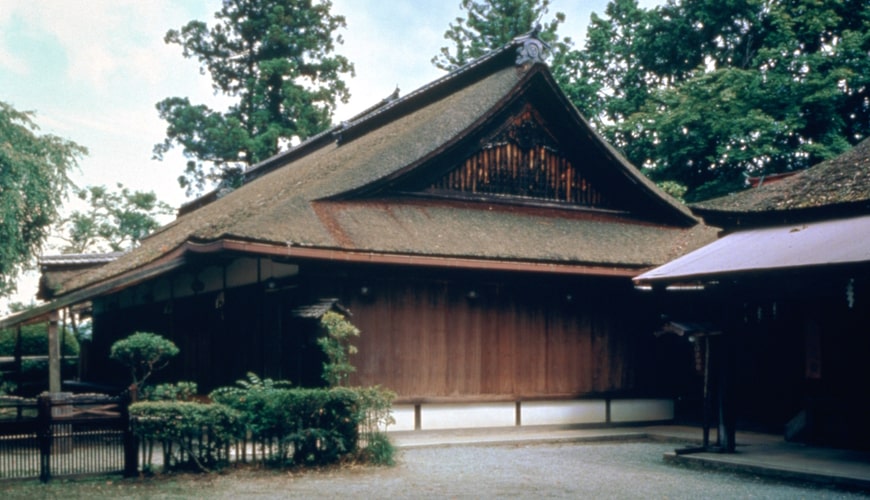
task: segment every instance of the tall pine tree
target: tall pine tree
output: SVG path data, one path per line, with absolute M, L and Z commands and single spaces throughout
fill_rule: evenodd
M 514 38 L 528 32 L 540 24 L 540 38 L 550 45 L 557 57 L 567 52 L 572 43 L 570 38 L 559 39 L 557 33 L 558 26 L 565 21 L 565 15 L 558 11 L 550 21 L 544 21 L 545 15 L 549 12 L 550 0 L 486 0 L 482 1 L 462 0 L 460 8 L 468 13 L 466 18 L 458 17 L 445 33 L 444 38 L 453 42 L 453 47 L 442 47 L 440 53 L 432 59 L 433 64 L 440 69 L 451 71 L 488 52 L 500 48 Z
M 236 101 L 225 111 L 217 111 L 180 97 L 167 98 L 157 104 L 158 113 L 168 124 L 165 141 L 154 147 L 154 155 L 159 159 L 174 146 L 180 145 L 190 160 L 179 182 L 189 195 L 200 192 L 217 181 L 231 187 L 239 184 L 244 168 L 277 153 L 282 142 L 303 139 L 329 127 L 337 101 L 346 102 L 350 95 L 342 77 L 353 72 L 353 66 L 345 57 L 334 54 L 335 44 L 343 41 L 334 33 L 345 25 L 345 18 L 331 13 L 331 2 L 323 0 L 226 0 L 215 15 L 216 24 L 210 27 L 201 21 L 191 21 L 179 30 L 171 30 L 166 34 L 165 42 L 182 46 L 184 57 L 198 59 L 203 73 L 209 72 L 215 92 L 231 97 Z

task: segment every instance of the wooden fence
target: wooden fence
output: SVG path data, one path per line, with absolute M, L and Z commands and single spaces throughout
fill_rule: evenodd
M 38 478 L 44 482 L 56 476 L 115 473 L 131 476 L 138 474 L 137 443 L 130 429 L 127 399 L 102 395 L 75 395 L 64 393 L 30 399 L 4 396 L 0 398 L 0 479 L 23 478 Z

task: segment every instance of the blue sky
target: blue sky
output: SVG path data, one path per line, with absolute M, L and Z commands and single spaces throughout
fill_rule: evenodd
M 156 191 L 158 197 L 176 207 L 187 200 L 176 182 L 186 160 L 177 151 L 166 156 L 163 162 L 150 159 L 153 145 L 164 140 L 165 124 L 158 118 L 154 103 L 170 96 L 180 96 L 218 108 L 227 102 L 219 96 L 214 96 L 207 76 L 200 75 L 197 62 L 184 59 L 179 47 L 164 44 L 163 37 L 167 30 L 181 27 L 193 18 L 211 23 L 221 0 L 3 0 L 0 9 L 0 99 L 23 111 L 34 111 L 42 133 L 54 134 L 74 141 L 90 149 L 73 178 L 81 186 L 122 184 L 134 190 Z M 346 80 L 352 94 L 351 101 L 337 110 L 335 122 L 351 116 L 388 95 L 398 85 L 404 95 L 444 74 L 429 62 L 447 42 L 442 38 L 451 21 L 462 14 L 458 0 L 440 1 L 418 0 L 333 0 L 333 12 L 346 16 L 347 28 L 340 31 L 345 43 L 336 49 L 356 64 L 356 77 Z M 559 33 L 582 45 L 591 12 L 604 13 L 606 0 L 553 0 L 550 13 L 565 12 L 567 21 Z M 29 302 L 33 295 L 31 283 L 20 283 L 18 300 Z

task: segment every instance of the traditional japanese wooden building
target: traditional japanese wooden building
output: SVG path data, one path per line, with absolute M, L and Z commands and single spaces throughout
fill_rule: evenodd
M 178 218 L 145 240 L 141 246 L 96 270 L 53 283 L 55 307 L 90 299 L 93 303 L 93 344 L 85 376 L 92 380 L 123 380 L 125 374 L 107 358 L 110 344 L 137 330 L 155 331 L 175 341 L 182 353 L 161 375 L 166 380 L 195 380 L 203 391 L 239 380 L 248 372 L 301 384 L 319 384 L 321 358 L 314 344 L 315 327 L 299 310 L 332 298 L 353 313 L 352 320 L 361 330 L 353 384 L 380 384 L 397 391 L 398 428 L 468 427 L 524 424 L 656 421 L 673 419 L 672 363 L 651 334 L 659 322 L 652 296 L 636 290 L 630 278 L 714 240 L 716 232 L 700 223 L 685 207 L 666 196 L 598 136 L 560 90 L 540 56 L 547 48 L 532 35 L 523 37 L 403 97 L 393 96 L 358 116 L 249 169 L 242 187 L 218 197 L 218 192 L 186 206 Z
M 732 435 L 738 425 L 783 433 L 790 440 L 870 449 L 870 404 L 864 392 L 870 380 L 870 364 L 865 360 L 870 352 L 870 147 L 870 140 L 865 140 L 838 157 L 772 183 L 761 180 L 759 186 L 740 193 L 693 206 L 692 210 L 709 224 L 723 229 L 719 240 L 638 277 L 636 282 L 657 288 L 678 306 L 688 300 L 702 304 L 694 318 L 683 308 L 679 314 L 694 321 L 705 322 L 723 333 L 718 346 L 720 358 L 724 431 Z M 689 286 L 693 292 L 676 292 Z

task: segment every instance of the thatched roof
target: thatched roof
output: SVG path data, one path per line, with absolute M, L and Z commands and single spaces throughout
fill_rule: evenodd
M 102 266 L 120 257 L 124 252 L 111 252 L 109 253 L 75 254 L 49 255 L 40 256 L 38 260 L 40 275 L 39 287 L 36 298 L 43 299 L 49 298 L 54 295 L 54 291 L 75 277 Z
M 58 288 L 58 296 L 73 293 L 86 295 L 86 289 L 117 290 L 113 283 L 133 274 L 150 275 L 146 271 L 183 258 L 186 253 L 217 247 L 295 257 L 317 258 L 329 252 L 329 259 L 398 261 L 420 257 L 443 263 L 451 261 L 477 262 L 482 269 L 493 262 L 595 267 L 628 270 L 657 265 L 715 239 L 713 231 L 694 220 L 685 208 L 666 196 L 598 136 L 560 92 L 544 64 L 514 65 L 515 45 L 509 45 L 403 98 L 386 102 L 367 115 L 311 139 L 252 168 L 243 186 L 221 198 L 204 201 L 144 241 L 140 247 L 85 275 L 75 276 Z M 493 124 L 493 120 L 520 99 L 534 99 L 563 123 L 558 133 L 571 138 L 571 148 L 581 148 L 589 168 L 599 170 L 597 179 L 626 202 L 625 210 L 593 211 L 489 201 L 452 201 L 394 191 L 393 186 L 414 171 L 436 165 L 452 147 Z
M 818 164 L 787 178 L 771 183 L 763 183 L 758 187 L 691 206 L 692 210 L 711 224 L 724 226 L 768 224 L 870 213 L 870 139 L 865 139 L 850 150 L 837 157 Z

